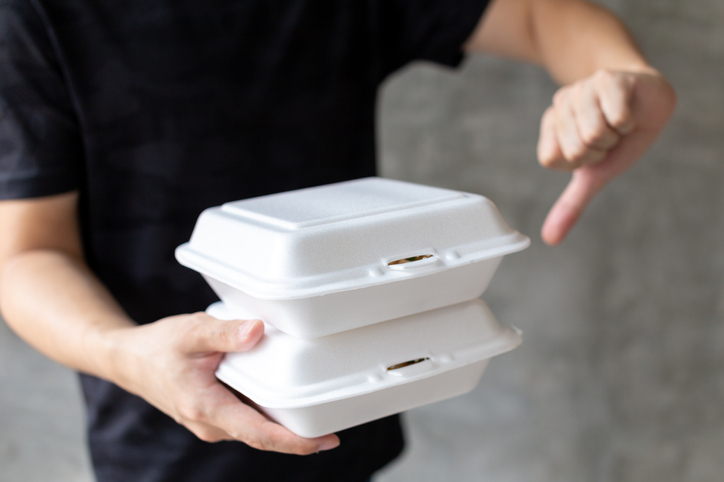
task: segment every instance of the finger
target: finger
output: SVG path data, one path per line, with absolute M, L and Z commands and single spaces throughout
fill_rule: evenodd
M 228 392 L 230 399 L 227 399 L 214 410 L 214 425 L 221 427 L 233 438 L 260 450 L 302 455 L 310 454 L 334 448 L 338 446 L 340 442 L 336 435 L 331 434 L 315 438 L 306 438 L 298 436 L 286 428 L 268 419 L 259 412 L 237 400 L 232 394 Z
M 566 161 L 569 166 L 569 170 L 577 168 L 582 165 L 591 164 L 598 162 L 605 157 L 605 151 L 591 148 L 586 145 L 581 138 L 578 129 L 576 119 L 573 112 L 572 88 L 565 88 L 560 90 L 554 97 L 555 119 L 555 131 L 557 140 Z
M 222 441 L 227 441 L 234 440 L 234 438 L 226 432 L 220 429 L 204 423 L 188 422 L 185 425 L 196 437 L 203 441 L 211 443 Z
M 573 112 L 578 130 L 579 135 L 584 144 L 590 148 L 605 151 L 612 149 L 618 142 L 620 137 L 614 130 L 609 127 L 603 114 L 599 99 L 593 82 L 588 81 L 577 83 L 573 91 L 574 100 L 573 105 Z
M 551 169 L 557 169 L 560 163 L 565 165 L 565 160 L 559 146 L 555 133 L 555 109 L 551 106 L 546 109 L 541 119 L 539 139 L 537 149 L 538 161 L 543 167 Z
M 263 323 L 258 320 L 220 320 L 203 313 L 198 313 L 194 315 L 193 324 L 183 337 L 180 348 L 181 352 L 188 354 L 211 352 L 219 352 L 242 351 L 250 349 L 261 339 L 264 330 Z
M 544 241 L 550 245 L 557 245 L 564 239 L 590 201 L 603 186 L 603 180 L 583 168 L 573 173 L 571 180 L 548 214 L 542 228 L 541 235 Z
M 602 70 L 595 75 L 594 81 L 603 114 L 608 125 L 617 132 L 623 136 L 632 132 L 635 126 L 632 109 L 632 98 L 635 85 L 634 77 L 628 75 Z

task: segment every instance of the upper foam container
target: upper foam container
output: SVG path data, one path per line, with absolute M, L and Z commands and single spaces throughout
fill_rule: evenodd
M 528 247 L 529 239 L 508 226 L 492 203 L 484 196 L 379 178 L 368 178 L 233 202 L 206 210 L 200 215 L 190 240 L 176 249 L 176 256 L 180 263 L 201 273 L 223 301 L 240 316 L 258 318 L 291 335 L 304 338 L 316 338 L 477 298 L 483 293 L 503 256 Z

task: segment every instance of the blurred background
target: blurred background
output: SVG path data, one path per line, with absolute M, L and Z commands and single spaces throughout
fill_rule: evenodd
M 679 97 L 677 111 L 658 142 L 642 161 L 598 196 L 568 240 L 555 249 L 544 246 L 538 233 L 546 213 L 565 185 L 569 176 L 539 169 L 535 157 L 538 122 L 556 87 L 538 68 L 492 58 L 469 58 L 457 72 L 416 64 L 387 81 L 380 99 L 380 168 L 383 176 L 483 194 L 493 200 L 511 226 L 533 238 L 530 249 L 505 258 L 484 297 L 501 321 L 524 329 L 524 345 L 493 361 L 475 392 L 408 412 L 404 418 L 409 440 L 405 454 L 376 478 L 376 482 L 435 481 L 557 482 L 606 481 L 704 482 L 721 480 L 724 466 L 724 106 L 724 3 L 714 0 L 614 0 L 601 2 L 623 16 L 651 61 L 671 79 Z M 83 433 L 82 400 L 75 375 L 34 352 L 0 323 L 0 481 L 92 481 Z

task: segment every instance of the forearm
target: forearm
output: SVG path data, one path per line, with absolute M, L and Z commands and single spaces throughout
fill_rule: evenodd
M 563 84 L 567 84 L 590 75 L 601 69 L 632 71 L 652 70 L 638 48 L 630 33 L 619 19 L 609 11 L 599 6 L 576 0 L 533 0 L 531 4 L 531 33 L 537 52 L 538 60 L 556 80 Z
M 478 27 L 465 46 L 470 51 L 490 53 L 540 64 L 561 84 L 568 84 L 591 75 L 601 69 L 633 71 L 653 71 L 644 58 L 631 35 L 621 21 L 605 8 L 579 0 L 494 0 Z
M 16 255 L 6 261 L 0 274 L 0 307 L 5 320 L 18 335 L 47 356 L 74 369 L 108 379 L 113 379 L 117 361 L 112 332 L 134 325 L 103 286 L 80 260 L 57 250 L 31 250 Z

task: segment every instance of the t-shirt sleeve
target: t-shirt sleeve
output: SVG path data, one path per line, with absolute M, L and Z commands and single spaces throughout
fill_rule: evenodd
M 0 199 L 37 197 L 67 192 L 78 188 L 82 162 L 82 142 L 77 121 L 63 76 L 45 25 L 28 0 L 0 0 Z
M 384 70 L 389 73 L 414 60 L 426 60 L 452 67 L 458 66 L 464 58 L 463 45 L 471 35 L 482 17 L 490 0 L 382 0 L 380 4 L 382 40 L 381 53 L 384 60 Z

